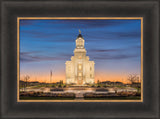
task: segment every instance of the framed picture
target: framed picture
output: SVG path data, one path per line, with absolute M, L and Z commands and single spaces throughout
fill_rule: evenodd
M 18 65 L 17 78 L 17 97 L 18 101 L 23 102 L 39 102 L 43 101 L 48 102 L 88 102 L 143 102 L 143 56 L 142 58 L 143 50 L 143 17 L 45 17 L 21 17 L 17 19 L 18 39 L 17 37 L 18 54 L 17 59 Z M 72 36 L 78 32 L 78 28 L 80 28 L 75 41 Z M 74 56 L 72 56 L 72 51 L 74 48 Z M 85 32 L 81 34 L 81 30 Z M 91 58 L 94 61 L 90 61 Z M 65 60 L 72 59 L 69 61 Z
M 159 119 L 159 29 L 159 12 L 158 14 L 159 5 L 158 1 L 116 1 L 68 1 L 27 1 L 1 1 L 2 6 L 1 23 L 2 34 L 1 43 L 1 59 L 2 63 L 1 68 L 1 118 L 152 118 Z

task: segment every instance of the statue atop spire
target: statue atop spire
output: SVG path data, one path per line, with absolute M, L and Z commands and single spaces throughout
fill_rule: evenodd
M 78 38 L 83 38 L 81 34 L 81 30 L 79 28 L 79 33 Z
M 79 28 L 79 34 L 81 34 L 81 30 Z

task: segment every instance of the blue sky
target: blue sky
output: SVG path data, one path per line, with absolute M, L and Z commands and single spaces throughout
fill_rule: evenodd
M 73 56 L 73 51 L 75 47 L 75 41 L 79 33 L 78 30 L 80 29 L 83 37 L 85 41 L 85 47 L 87 51 L 87 56 L 89 56 L 91 60 L 95 61 L 95 74 L 96 79 L 103 80 L 108 80 L 112 79 L 117 80 L 111 77 L 119 76 L 120 79 L 125 78 L 129 74 L 136 74 L 140 75 L 140 59 L 141 53 L 140 54 L 141 43 L 141 20 L 118 20 L 113 20 L 20 20 L 20 71 L 21 76 L 28 74 L 32 77 L 32 80 L 36 79 L 40 76 L 42 80 L 47 82 L 50 70 L 52 70 L 56 81 L 60 80 L 65 80 L 65 61 L 70 60 L 70 57 Z

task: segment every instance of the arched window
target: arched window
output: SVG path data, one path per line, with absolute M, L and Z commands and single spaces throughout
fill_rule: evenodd
M 82 64 L 78 64 L 78 70 L 82 70 Z

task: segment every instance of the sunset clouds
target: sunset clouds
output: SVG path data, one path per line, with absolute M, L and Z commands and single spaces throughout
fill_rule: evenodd
M 99 79 L 100 80 L 125 80 L 128 74 L 136 74 L 140 75 L 140 58 L 141 54 L 140 50 L 141 46 L 141 20 L 20 20 L 20 76 L 22 77 L 27 74 L 32 78 L 29 80 L 35 80 L 48 81 L 49 74 L 50 70 L 53 70 L 54 81 L 65 80 L 65 61 L 69 60 L 73 53 L 75 46 L 75 41 L 78 35 L 78 31 L 80 28 L 85 41 L 85 47 L 87 51 L 87 55 L 91 58 L 90 59 L 95 61 L 95 80 Z

